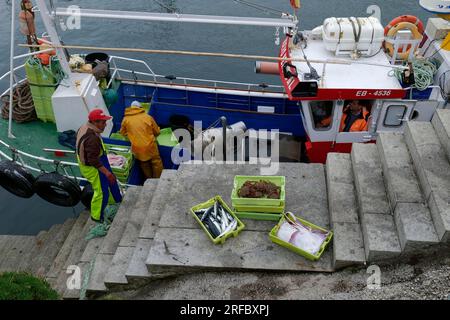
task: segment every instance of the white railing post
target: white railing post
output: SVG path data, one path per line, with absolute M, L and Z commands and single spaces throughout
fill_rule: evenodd
M 13 0 L 11 3 L 12 4 L 11 13 L 11 29 L 10 52 L 10 91 L 9 112 L 8 135 L 9 138 L 15 138 L 15 137 L 12 133 L 12 123 L 13 107 L 14 89 L 13 91 L 14 85 L 14 61 L 15 29 L 15 5 L 16 1 Z

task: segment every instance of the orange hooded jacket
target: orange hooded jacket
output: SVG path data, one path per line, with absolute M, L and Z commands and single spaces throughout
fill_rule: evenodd
M 139 107 L 132 106 L 125 110 L 125 116 L 122 122 L 120 133 L 124 136 L 128 137 L 132 146 L 132 151 L 136 158 L 141 161 L 148 161 L 148 160 L 160 157 L 158 148 L 156 138 L 160 133 L 160 129 L 156 122 L 150 115 L 146 114 L 145 110 Z

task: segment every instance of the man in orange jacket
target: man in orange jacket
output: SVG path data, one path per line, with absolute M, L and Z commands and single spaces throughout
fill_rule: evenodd
M 342 119 L 341 118 L 340 132 L 355 132 L 368 131 L 368 126 L 370 114 L 366 109 L 360 102 L 359 100 L 353 100 L 349 105 L 344 108 Z
M 160 133 L 160 128 L 152 117 L 146 113 L 139 102 L 134 101 L 131 106 L 125 110 L 125 116 L 122 122 L 120 133 L 124 136 L 128 137 L 132 146 L 132 151 L 135 157 L 138 161 L 146 179 L 155 178 L 160 178 L 163 168 L 163 164 L 159 152 L 156 138 Z

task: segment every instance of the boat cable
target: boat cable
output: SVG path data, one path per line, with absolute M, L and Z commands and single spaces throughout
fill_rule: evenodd
M 293 58 L 275 57 L 255 55 L 234 54 L 224 53 L 202 52 L 171 50 L 157 50 L 153 49 L 131 48 L 103 47 L 72 45 L 52 45 L 56 49 L 61 48 L 87 50 L 93 50 L 127 52 L 134 52 L 150 54 L 184 55 L 203 57 L 213 57 L 239 59 L 254 60 L 277 61 L 289 61 L 306 62 L 306 60 L 301 58 Z M 408 69 L 408 67 L 396 65 L 358 61 L 339 59 L 329 59 L 325 60 L 317 59 L 308 59 L 309 63 L 349 65 L 355 64 L 368 65 L 397 69 Z M 37 47 L 37 45 L 19 44 L 20 47 Z
M 433 84 L 434 80 L 434 75 L 436 74 L 437 70 L 436 64 L 430 59 L 424 59 L 414 58 L 411 62 L 415 83 L 411 85 L 411 88 L 415 88 L 420 91 L 426 90 L 429 86 Z M 403 80 L 403 72 L 400 70 L 391 70 L 388 74 L 391 76 L 395 76 L 401 83 Z
M 13 105 L 12 112 L 12 119 L 19 123 L 23 123 L 32 121 L 37 120 L 37 117 L 33 100 L 30 87 L 27 81 L 26 81 L 16 86 L 12 99 L 13 99 L 12 104 Z M 7 94 L 1 97 L 3 104 L 1 111 L 2 119 L 8 119 L 9 117 L 10 100 L 11 98 L 9 94 Z

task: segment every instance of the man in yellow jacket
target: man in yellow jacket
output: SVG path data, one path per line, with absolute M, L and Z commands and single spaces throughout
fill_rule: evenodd
M 139 102 L 134 101 L 130 107 L 125 110 L 125 116 L 122 122 L 120 133 L 124 136 L 128 137 L 132 146 L 132 151 L 135 157 L 138 161 L 146 179 L 155 178 L 160 178 L 163 168 L 162 161 L 159 152 L 156 138 L 160 133 L 160 128 L 152 117 L 146 113 Z

